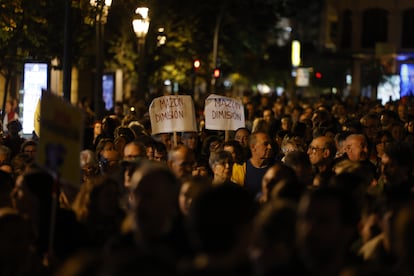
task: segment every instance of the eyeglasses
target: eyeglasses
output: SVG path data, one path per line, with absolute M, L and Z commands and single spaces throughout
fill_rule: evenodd
M 313 153 L 316 153 L 318 151 L 323 151 L 327 148 L 320 148 L 311 146 L 307 149 Z

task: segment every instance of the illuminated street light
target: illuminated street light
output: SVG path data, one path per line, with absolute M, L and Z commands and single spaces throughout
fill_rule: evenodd
M 140 95 L 144 95 L 146 93 L 145 89 L 146 89 L 144 81 L 146 72 L 145 71 L 145 54 L 144 50 L 145 46 L 145 39 L 147 34 L 149 30 L 150 21 L 149 14 L 149 8 L 145 7 L 138 7 L 135 11 L 135 16 L 132 22 L 133 28 L 134 31 L 138 40 L 138 53 L 139 57 L 138 64 L 138 74 L 139 78 L 138 83 L 138 93 L 143 93 Z
M 197 60 L 194 60 L 193 64 L 194 70 L 197 70 L 195 71 L 199 70 L 199 69 L 201 65 L 201 63 L 199 59 L 195 59 Z
M 102 87 L 103 77 L 103 45 L 104 25 L 106 24 L 108 13 L 112 3 L 112 0 L 90 0 L 90 5 L 95 8 L 95 12 L 96 40 L 96 71 L 95 80 L 94 103 L 94 107 L 96 115 L 99 119 L 102 115 L 103 111 L 103 91 Z
M 138 7 L 137 9 L 136 7 L 135 14 L 139 14 L 144 19 L 148 19 L 149 21 L 148 13 L 149 15 L 149 8 L 145 7 Z
M 220 69 L 216 68 L 213 70 L 213 76 L 215 79 L 219 78 L 221 74 Z
M 150 20 L 148 16 L 149 9 L 145 7 L 138 7 L 135 12 L 136 16 L 133 20 L 132 23 L 134 31 L 136 35 L 139 40 L 143 40 L 147 34 L 149 29 Z

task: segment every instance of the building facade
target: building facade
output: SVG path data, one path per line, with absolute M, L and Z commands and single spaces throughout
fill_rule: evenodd
M 347 54 L 352 60 L 352 67 L 350 71 L 353 80 L 349 82 L 349 93 L 353 96 L 366 96 L 376 99 L 378 83 L 383 82 L 383 76 L 399 76 L 401 92 L 403 97 L 403 83 L 409 79 L 408 69 L 414 68 L 414 1 L 410 0 L 326 0 L 321 22 L 321 46 L 343 56 Z

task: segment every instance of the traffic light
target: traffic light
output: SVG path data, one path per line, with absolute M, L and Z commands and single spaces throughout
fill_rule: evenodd
M 193 66 L 195 71 L 198 71 L 201 65 L 201 63 L 199 59 L 195 59 L 197 60 L 194 60 Z
M 220 77 L 221 73 L 219 68 L 215 68 L 213 72 L 213 77 L 217 79 L 218 78 Z
M 315 71 L 315 78 L 318 79 L 322 79 L 323 76 L 321 72 L 317 71 L 316 73 Z

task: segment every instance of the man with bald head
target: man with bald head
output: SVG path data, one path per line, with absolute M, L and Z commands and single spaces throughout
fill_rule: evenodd
M 191 176 L 192 174 L 193 167 L 195 163 L 195 157 L 193 151 L 187 147 L 183 145 L 179 145 L 168 152 L 168 159 L 167 163 L 169 168 L 170 168 L 177 178 L 181 179 L 186 176 Z
M 368 144 L 366 138 L 363 134 L 351 134 L 346 138 L 345 143 L 345 151 L 349 160 L 355 162 L 360 161 L 364 161 L 368 160 L 369 155 Z
M 368 143 L 365 134 L 350 134 L 345 140 L 345 150 L 348 160 L 358 163 L 359 166 L 362 166 L 363 170 L 366 170 L 367 173 L 371 173 L 376 178 L 378 177 L 377 173 L 377 169 L 375 165 L 369 160 L 369 154 Z
M 146 158 L 146 150 L 144 144 L 138 141 L 134 140 L 135 141 L 130 142 L 124 147 L 123 154 L 123 160 L 126 161 L 133 161 L 139 158 Z

